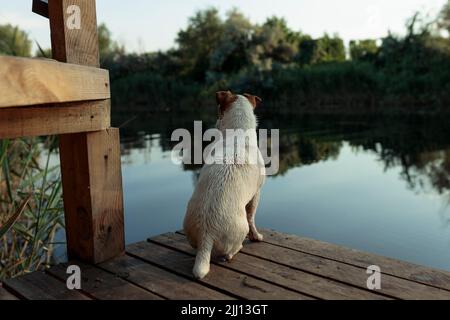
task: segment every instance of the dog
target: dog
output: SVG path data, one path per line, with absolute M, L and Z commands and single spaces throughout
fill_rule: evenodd
M 246 157 L 242 163 L 222 163 L 205 164 L 201 170 L 195 190 L 188 204 L 184 222 L 184 231 L 191 246 L 197 250 L 193 274 L 195 278 L 201 279 L 207 275 L 210 269 L 210 262 L 211 256 L 230 261 L 242 248 L 244 240 L 248 236 L 251 241 L 263 241 L 263 236 L 258 231 L 255 225 L 255 215 L 260 197 L 260 191 L 265 179 L 264 164 L 259 162 L 262 158 L 258 148 L 258 163 L 250 163 Z M 236 95 L 229 91 L 221 91 L 216 93 L 216 98 L 218 106 L 218 118 L 216 126 L 226 138 L 229 129 L 239 129 L 246 130 L 256 136 L 257 121 L 253 110 L 262 102 L 259 97 L 248 94 Z M 248 143 L 244 146 L 248 150 Z

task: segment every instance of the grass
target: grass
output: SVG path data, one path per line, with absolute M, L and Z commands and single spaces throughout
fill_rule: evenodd
M 0 140 L 0 256 L 0 279 L 12 277 L 31 272 L 47 266 L 51 264 L 55 245 L 55 234 L 60 228 L 64 228 L 64 220 L 62 204 L 62 192 L 59 165 L 51 166 L 51 158 L 57 153 L 56 138 L 52 136 L 40 141 L 38 138 L 28 139 Z

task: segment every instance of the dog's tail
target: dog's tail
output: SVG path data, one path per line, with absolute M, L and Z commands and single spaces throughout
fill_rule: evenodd
M 213 247 L 213 240 L 208 237 L 203 237 L 200 244 L 197 249 L 197 251 L 194 268 L 193 269 L 193 273 L 195 278 L 200 279 L 204 278 L 208 273 L 210 269 L 210 262 L 211 254 Z

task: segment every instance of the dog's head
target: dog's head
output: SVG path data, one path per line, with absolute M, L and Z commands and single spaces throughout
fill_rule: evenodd
M 218 116 L 219 120 L 223 118 L 225 114 L 229 112 L 239 104 L 241 107 L 244 103 L 244 107 L 248 107 L 250 110 L 254 110 L 262 101 L 259 97 L 246 93 L 242 95 L 238 95 L 234 94 L 230 91 L 220 91 L 216 93 L 216 100 L 218 107 Z

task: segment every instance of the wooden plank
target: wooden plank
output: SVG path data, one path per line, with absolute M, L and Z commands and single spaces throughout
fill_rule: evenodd
M 360 289 L 344 284 L 314 275 L 272 262 L 244 254 L 237 254 L 230 263 L 219 263 L 230 269 L 257 277 L 277 284 L 290 289 L 313 296 L 317 298 L 330 300 L 357 299 L 384 300 L 389 298 L 367 290 Z M 174 233 L 167 233 L 149 239 L 149 241 L 161 244 L 168 247 L 185 252 L 191 255 L 195 255 L 195 251 L 189 244 L 185 236 Z
M 81 101 L 110 99 L 109 74 L 107 70 L 64 63 L 61 63 L 46 59 L 24 58 L 5 56 L 0 56 L 0 93 L 0 108 L 7 107 L 15 107 L 45 104 Z
M 86 134 L 82 133 L 65 135 L 60 135 L 60 156 L 62 167 L 63 193 L 64 201 L 68 254 L 71 259 L 78 259 L 90 262 L 99 263 L 116 256 L 124 252 L 123 203 L 121 171 L 119 129 L 111 128 L 106 130 Z
M 107 261 L 98 266 L 115 275 L 168 299 L 177 300 L 229 300 L 234 298 L 230 296 L 207 287 L 193 281 L 177 275 L 152 265 L 147 262 L 126 255 Z
M 55 105 L 48 105 L 17 108 L 0 108 L 0 139 L 49 135 L 95 131 L 103 130 L 110 127 L 110 103 L 105 100 L 101 101 L 95 101 L 70 103 Z
M 32 12 L 33 12 L 42 16 L 48 18 L 48 0 L 33 0 L 32 8 Z
M 3 284 L 5 288 L 22 298 L 30 300 L 90 300 L 88 297 L 76 290 L 69 290 L 64 283 L 43 272 L 37 271 L 39 272 L 34 272 L 27 275 L 16 278 L 6 280 Z
M 94 263 L 99 263 L 123 253 L 124 249 L 124 238 L 122 182 L 120 164 L 120 143 L 119 133 L 116 129 L 98 132 L 67 135 L 60 136 L 60 154 L 63 182 L 63 186 L 68 252 L 71 258 Z M 49 12 L 53 58 L 59 61 L 97 67 L 99 66 L 99 54 L 95 0 L 60 0 L 49 2 Z M 66 14 L 67 9 L 71 4 L 80 7 L 81 21 L 80 29 L 70 29 L 67 25 L 67 19 L 71 16 Z
M 271 230 L 261 230 L 264 236 L 264 241 L 270 243 L 299 251 L 316 255 L 357 266 L 365 268 L 371 265 L 376 265 L 380 267 L 383 274 L 387 274 L 403 278 L 444 289 L 450 290 L 450 272 L 435 269 L 389 258 L 344 247 L 311 239 L 286 234 Z
M 78 261 L 70 262 L 70 264 L 79 266 L 81 273 L 81 290 L 96 299 L 103 300 L 161 300 L 162 298 L 129 282 L 115 276 L 92 265 L 86 264 Z M 56 277 L 62 281 L 66 281 L 68 275 L 66 271 L 69 264 L 60 264 L 47 270 L 48 273 Z
M 221 266 L 211 265 L 211 271 L 206 277 L 199 282 L 229 293 L 236 296 L 246 299 L 292 300 L 308 300 L 312 299 L 311 297 L 292 291 L 238 272 L 230 270 Z M 193 279 L 192 272 L 192 268 L 194 264 L 194 257 L 156 244 L 143 241 L 127 246 L 127 253 L 137 258 L 139 258 L 186 277 Z
M 99 55 L 98 38 L 95 0 L 59 0 L 57 1 L 50 1 L 49 6 L 49 12 L 53 58 L 59 61 L 95 67 L 99 67 Z M 74 5 L 80 8 L 80 20 L 81 22 L 80 29 L 74 28 L 68 28 L 67 19 L 71 16 L 66 13 L 69 6 Z
M 267 243 L 247 243 L 241 252 L 307 272 L 311 273 L 349 284 L 360 288 L 367 289 L 366 285 L 368 276 L 366 267 L 359 267 L 313 255 L 274 245 Z M 383 274 L 381 278 L 381 289 L 376 291 L 385 295 L 402 299 L 450 299 L 450 291 L 440 289 L 397 277 Z
M 0 284 L 0 301 L 3 300 L 18 300 L 18 298 L 14 295 L 8 291 L 4 288 L 3 287 L 1 283 Z

